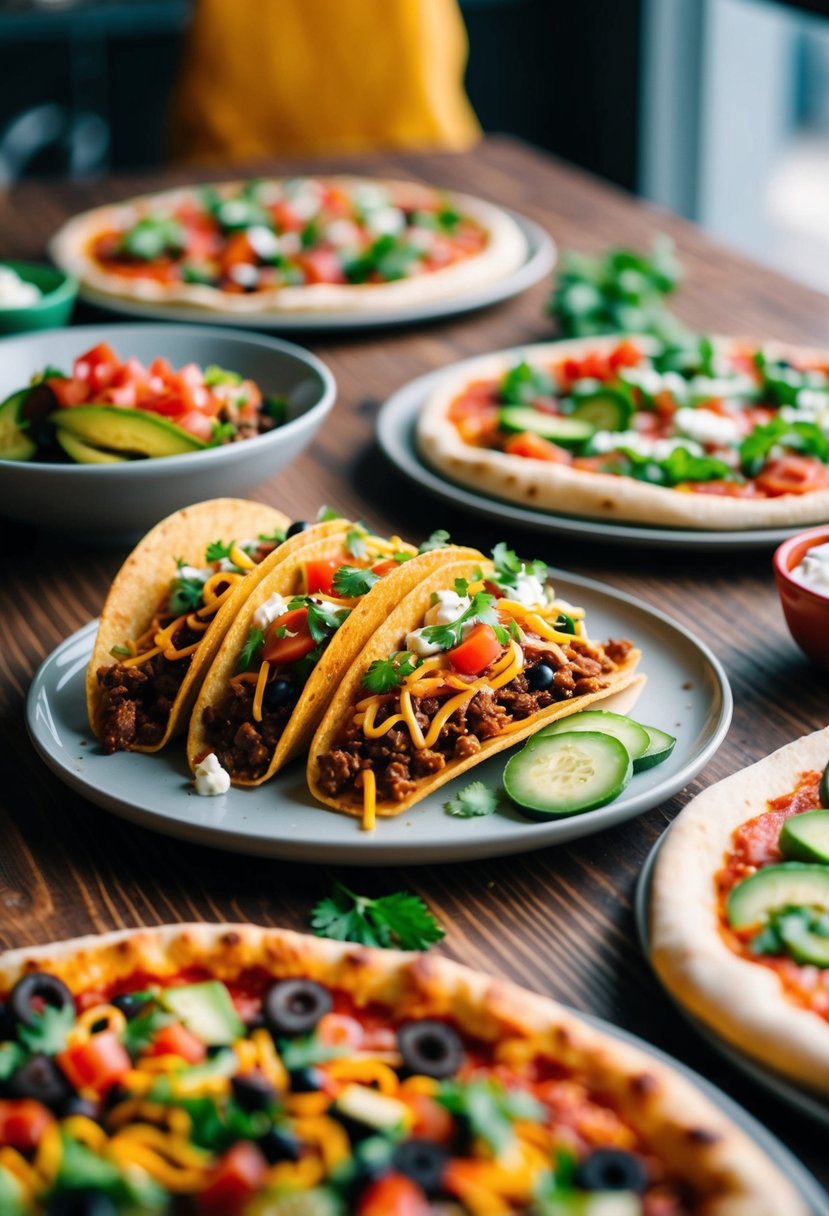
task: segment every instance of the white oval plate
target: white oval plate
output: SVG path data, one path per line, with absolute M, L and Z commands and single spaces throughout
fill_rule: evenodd
M 678 736 L 673 755 L 661 765 L 637 774 L 622 796 L 610 805 L 579 815 L 542 823 L 526 820 L 514 810 L 499 811 L 485 818 L 461 819 L 446 814 L 443 803 L 473 778 L 497 788 L 510 750 L 497 755 L 395 818 L 380 820 L 374 833 L 363 833 L 356 818 L 321 808 L 307 792 L 304 765 L 297 762 L 260 787 L 232 789 L 221 797 L 199 797 L 194 793 L 181 743 L 157 754 L 121 753 L 106 757 L 91 738 L 86 719 L 84 677 L 97 625 L 92 621 L 61 644 L 41 665 L 29 689 L 26 710 L 28 728 L 36 749 L 61 779 L 91 801 L 134 822 L 177 837 L 240 852 L 323 863 L 398 864 L 455 861 L 521 852 L 572 840 L 628 820 L 675 795 L 702 769 L 721 743 L 731 720 L 732 696 L 724 670 L 710 651 L 675 621 L 643 603 L 593 581 L 552 571 L 558 594 L 585 607 L 594 637 L 629 637 L 644 649 L 641 671 L 648 679 L 636 705 L 636 718 Z
M 506 275 L 492 282 L 446 298 L 393 309 L 356 312 L 343 310 L 320 313 L 300 313 L 242 314 L 197 308 L 175 303 L 166 304 L 117 298 L 81 284 L 80 299 L 111 312 L 142 318 L 242 327 L 280 332 L 360 330 L 422 322 L 469 312 L 510 299 L 533 286 L 551 272 L 556 260 L 556 246 L 549 234 L 536 223 L 506 208 L 501 208 L 519 225 L 527 244 L 527 254 L 522 264 Z
M 744 1054 L 722 1039 L 711 1029 L 692 1015 L 668 992 L 667 994 L 688 1021 L 705 1041 L 754 1082 L 797 1110 L 825 1127 L 829 1128 L 829 1105 L 818 1096 L 798 1088 L 795 1084 Z M 650 963 L 650 941 L 649 920 L 652 878 L 659 851 L 667 837 L 670 827 L 655 844 L 645 861 L 637 885 L 634 909 L 637 931 L 641 947 L 646 958 Z
M 455 483 L 426 463 L 418 452 L 415 441 L 415 423 L 426 401 L 443 377 L 463 367 L 464 362 L 478 362 L 476 357 L 417 377 L 396 391 L 381 408 L 376 423 L 376 439 L 388 459 L 411 481 L 438 498 L 477 516 L 553 535 L 640 547 L 676 549 L 677 545 L 689 551 L 735 551 L 753 549 L 769 549 L 801 531 L 802 527 L 731 531 L 710 531 L 654 527 L 570 516 L 535 509 L 492 497 Z

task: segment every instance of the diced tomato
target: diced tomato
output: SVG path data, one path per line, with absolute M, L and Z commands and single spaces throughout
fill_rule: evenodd
M 179 1056 L 189 1064 L 195 1065 L 203 1062 L 207 1054 L 207 1047 L 200 1039 L 180 1023 L 173 1023 L 160 1029 L 156 1035 L 150 1048 L 148 1054 L 152 1056 L 174 1055 Z
M 221 257 L 222 269 L 226 272 L 236 265 L 245 264 L 256 265 L 258 259 L 256 253 L 251 245 L 246 232 L 237 232 L 230 236 Z
M 378 563 L 371 567 L 371 572 L 381 577 L 386 574 L 397 568 L 401 563 L 397 562 L 393 557 Z
M 198 1208 L 200 1212 L 225 1216 L 233 1216 L 242 1211 L 261 1188 L 267 1172 L 267 1164 L 261 1151 L 250 1141 L 239 1141 L 220 1158 L 207 1184 L 198 1196 Z
M 94 390 L 107 388 L 120 365 L 120 359 L 107 343 L 100 343 L 74 361 L 73 373 L 76 378 L 86 380 Z
M 263 648 L 263 660 L 278 666 L 296 662 L 314 649 L 315 643 L 308 628 L 308 614 L 306 608 L 297 608 L 276 619 L 268 629 Z
M 191 410 L 182 416 L 175 419 L 176 424 L 197 438 L 205 442 L 209 442 L 213 434 L 213 424 L 210 417 L 198 410 Z
M 358 1202 L 356 1210 L 358 1216 L 428 1216 L 430 1206 L 424 1191 L 414 1182 L 405 1175 L 391 1172 L 373 1182 L 363 1193 Z
M 40 1143 L 45 1132 L 55 1121 L 54 1115 L 41 1102 L 31 1099 L 0 1100 L 0 1146 L 13 1148 L 24 1154 L 34 1152 Z
M 572 458 L 569 453 L 562 447 L 531 432 L 522 432 L 511 437 L 504 445 L 505 452 L 513 455 L 541 460 L 552 463 L 565 464 L 571 464 Z
M 331 1012 L 324 1015 L 317 1025 L 315 1033 L 320 1042 L 328 1046 L 344 1046 L 354 1049 L 359 1049 L 362 1045 L 364 1033 L 361 1023 L 356 1019 L 345 1014 Z
M 170 382 L 174 379 L 175 373 L 169 361 L 165 357 L 158 356 L 149 364 L 148 371 L 151 376 L 154 376 L 166 382 Z
M 613 372 L 623 367 L 637 367 L 642 360 L 642 353 L 636 345 L 628 339 L 623 339 L 608 356 L 608 366 Z
M 821 488 L 829 487 L 829 468 L 813 456 L 786 455 L 770 462 L 755 480 L 756 487 L 768 496 L 778 496 L 788 494 L 802 494 Z
M 66 408 L 83 404 L 88 400 L 90 388 L 85 381 L 73 378 L 50 377 L 44 382 L 53 394 L 59 407 Z
M 86 1041 L 68 1048 L 56 1056 L 58 1065 L 73 1085 L 78 1089 L 88 1087 L 103 1095 L 132 1068 L 130 1057 L 114 1031 L 104 1031 L 92 1036 Z
M 328 283 L 342 284 L 347 281 L 346 276 L 338 256 L 334 250 L 328 249 L 313 249 L 297 255 L 296 261 L 304 273 L 305 280 L 307 284 Z
M 181 396 L 176 393 L 168 392 L 164 396 L 152 398 L 145 401 L 142 408 L 146 411 L 156 413 L 165 417 L 176 418 L 186 413 L 186 408 Z
M 304 567 L 306 591 L 310 595 L 317 593 L 331 594 L 333 589 L 333 579 L 336 572 L 344 564 L 341 559 L 331 558 L 320 558 L 304 562 Z
M 448 652 L 449 661 L 456 671 L 469 675 L 476 675 L 483 671 L 499 657 L 503 648 L 490 624 L 479 623 L 473 627 L 466 638 L 457 646 Z
M 430 1095 L 408 1090 L 403 1086 L 396 1096 L 408 1106 L 413 1113 L 414 1119 L 410 1133 L 415 1137 L 443 1144 L 447 1143 L 452 1139 L 454 1132 L 454 1122 L 451 1114 Z
M 307 221 L 295 211 L 290 202 L 280 199 L 271 209 L 277 229 L 280 233 L 301 231 L 305 226 Z
M 118 386 L 112 386 L 102 392 L 97 399 L 102 402 L 114 405 L 120 408 L 135 408 L 137 398 L 137 387 L 135 383 L 129 383 Z

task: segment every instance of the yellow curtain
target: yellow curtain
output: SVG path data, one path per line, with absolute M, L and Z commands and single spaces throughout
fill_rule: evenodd
M 467 148 L 481 133 L 462 84 L 467 52 L 466 31 L 455 0 L 198 0 L 172 111 L 172 147 L 178 159 L 208 161 L 252 160 L 273 155 L 355 152 L 387 148 Z

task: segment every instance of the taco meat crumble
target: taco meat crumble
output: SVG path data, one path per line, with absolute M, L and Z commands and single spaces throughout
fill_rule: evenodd
M 295 699 L 275 709 L 263 708 L 261 722 L 254 722 L 252 710 L 255 693 L 254 684 L 230 681 L 228 686 L 232 695 L 224 698 L 220 707 L 206 706 L 201 714 L 209 749 L 215 752 L 219 762 L 235 779 L 256 780 L 266 772 L 277 744 L 294 709 Z
M 366 738 L 360 725 L 351 723 L 336 746 L 318 758 L 321 790 L 330 797 L 359 790 L 359 773 L 367 767 L 375 771 L 378 799 L 400 802 L 414 792 L 418 780 L 443 769 L 450 760 L 465 759 L 479 751 L 483 742 L 499 734 L 511 722 L 525 719 L 554 703 L 593 693 L 606 686 L 604 676 L 623 662 L 634 646 L 629 640 L 614 640 L 589 652 L 566 645 L 552 647 L 539 641 L 524 648 L 525 669 L 504 687 L 495 691 L 483 688 L 449 717 L 432 748 L 416 748 L 407 730 L 393 728 L 379 738 Z M 424 736 L 442 704 L 438 696 L 420 698 L 415 716 Z M 542 690 L 530 690 L 526 673 L 542 661 L 556 669 L 551 686 Z M 378 725 L 399 711 L 399 699 L 395 695 L 378 708 L 376 720 Z

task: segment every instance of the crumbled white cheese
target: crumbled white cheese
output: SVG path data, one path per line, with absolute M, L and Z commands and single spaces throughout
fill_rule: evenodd
M 229 225 L 243 224 L 249 215 L 250 205 L 246 200 L 240 199 L 231 199 L 221 203 L 221 218 L 223 223 Z
M 753 395 L 756 390 L 756 383 L 750 376 L 743 374 L 737 374 L 718 377 L 710 377 L 699 375 L 690 379 L 688 386 L 691 397 L 695 399 L 723 398 L 727 399 L 742 398 Z
M 790 570 L 791 577 L 797 582 L 802 584 L 821 595 L 829 596 L 829 543 L 823 543 L 808 550 L 799 564 Z
M 267 600 L 262 603 L 254 613 L 252 618 L 254 625 L 261 629 L 265 629 L 276 619 L 284 614 L 287 610 L 287 602 L 279 593 L 273 593 Z
M 216 796 L 224 794 L 229 790 L 231 782 L 230 777 L 226 770 L 221 766 L 215 753 L 210 753 L 195 767 L 195 785 L 196 793 L 203 796 Z
M 387 206 L 390 200 L 389 192 L 382 186 L 372 183 L 363 183 L 354 188 L 353 195 L 353 201 L 358 210 L 367 211 Z
M 741 429 L 736 420 L 704 408 L 683 407 L 676 412 L 673 419 L 674 428 L 680 434 L 688 437 L 702 444 L 726 447 L 739 441 L 741 437 Z
M 597 431 L 590 440 L 592 451 L 598 454 L 607 453 L 627 448 L 640 455 L 660 460 L 667 458 L 676 448 L 683 448 L 693 455 L 703 455 L 703 448 L 694 440 L 683 438 L 666 439 L 647 436 L 637 431 L 612 432 L 608 431 Z
M 546 601 L 545 588 L 541 581 L 536 577 L 523 571 L 516 576 L 516 584 L 504 589 L 508 598 L 526 606 L 543 605 Z
M 279 237 L 280 252 L 287 257 L 291 257 L 301 252 L 302 248 L 301 235 L 297 232 L 286 232 Z
M 255 287 L 259 280 L 259 271 L 256 266 L 246 263 L 238 263 L 230 268 L 228 273 L 230 278 L 242 287 Z
M 357 225 L 348 219 L 336 219 L 326 228 L 324 233 L 327 243 L 337 248 L 345 248 L 361 245 L 361 232 Z
M 662 375 L 654 369 L 649 367 L 632 367 L 623 369 L 620 373 L 620 377 L 624 382 L 639 388 L 648 396 L 653 397 L 662 390 L 664 383 Z
M 404 649 L 422 657 L 428 657 L 439 653 L 444 649 L 440 644 L 427 640 L 424 636 L 424 630 L 420 628 L 407 633 L 405 641 Z
M 188 565 L 184 565 L 178 568 L 177 575 L 178 578 L 196 581 L 203 583 L 214 574 L 214 567 L 198 568 Z
M 10 308 L 27 307 L 37 303 L 43 297 L 40 289 L 33 283 L 24 280 L 10 267 L 0 266 L 0 308 Z
M 366 227 L 374 236 L 387 235 L 398 235 L 406 226 L 406 220 L 405 213 L 397 207 L 379 207 L 368 211 L 365 220 Z
M 436 601 L 427 611 L 424 619 L 427 626 L 451 624 L 470 607 L 470 600 L 468 596 L 459 596 L 454 590 L 435 592 Z
M 264 260 L 270 259 L 278 254 L 280 250 L 280 244 L 279 239 L 272 230 L 262 225 L 255 225 L 247 230 L 247 238 L 252 248 L 258 257 Z

